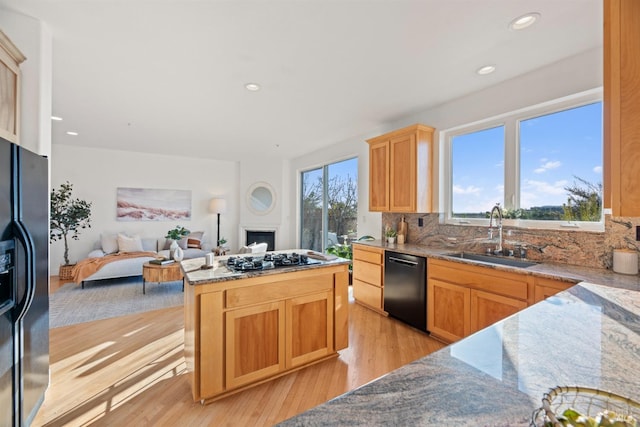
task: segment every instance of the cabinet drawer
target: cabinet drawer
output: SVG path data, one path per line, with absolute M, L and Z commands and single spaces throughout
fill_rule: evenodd
M 378 264 L 374 264 L 358 260 L 354 260 L 353 263 L 353 278 L 358 280 L 363 281 L 376 286 L 382 286 L 382 266 Z
M 333 274 L 330 275 L 323 275 L 306 277 L 302 279 L 297 279 L 282 281 L 275 283 L 231 289 L 226 291 L 225 308 L 233 308 L 261 303 L 287 299 L 293 296 L 333 289 Z
M 528 287 L 527 276 L 494 270 L 489 268 L 466 265 L 458 263 L 435 260 L 429 264 L 428 271 L 428 276 L 441 280 L 475 289 L 499 294 L 523 300 L 527 300 L 528 294 Z
M 353 279 L 353 294 L 355 299 L 360 302 L 370 306 L 382 310 L 382 287 L 373 286 L 369 284 L 356 279 Z
M 371 263 L 376 264 L 382 264 L 382 251 L 376 252 L 360 249 L 353 249 L 353 260 L 360 260 Z

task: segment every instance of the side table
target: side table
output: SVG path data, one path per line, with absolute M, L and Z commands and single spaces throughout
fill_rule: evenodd
M 152 264 L 148 262 L 143 265 L 143 294 L 146 294 L 146 281 L 159 283 L 164 282 L 183 280 L 182 272 L 179 263 L 177 262 L 165 265 Z M 182 290 L 184 293 L 184 283 L 183 281 Z

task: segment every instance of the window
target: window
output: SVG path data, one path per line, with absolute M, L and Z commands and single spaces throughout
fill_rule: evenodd
M 592 230 L 603 230 L 602 197 L 602 165 L 603 161 L 602 106 L 600 91 L 596 91 L 523 110 L 485 121 L 445 132 L 445 152 L 449 156 L 445 168 L 447 222 L 477 224 L 485 222 L 492 207 L 498 202 L 503 206 L 505 217 L 513 225 L 544 228 L 573 227 Z
M 301 173 L 301 217 L 300 248 L 321 251 L 337 244 L 346 244 L 356 237 L 357 228 L 357 158 L 353 158 Z

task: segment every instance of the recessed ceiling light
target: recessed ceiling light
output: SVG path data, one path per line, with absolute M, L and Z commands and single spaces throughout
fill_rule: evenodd
M 528 13 L 516 18 L 509 23 L 509 28 L 513 30 L 521 30 L 526 28 L 532 25 L 542 16 L 538 13 L 532 12 L 534 13 Z
M 56 121 L 62 121 L 63 119 L 61 117 L 55 116 L 51 116 L 51 120 Z
M 480 68 L 476 71 L 477 74 L 482 75 L 486 75 L 491 73 L 495 71 L 496 67 L 493 65 L 487 65 Z
M 66 134 L 73 136 L 77 136 L 78 134 L 77 132 L 71 131 L 67 131 Z
M 260 85 L 256 83 L 247 83 L 246 85 L 245 83 L 245 88 L 250 91 L 259 91 L 260 89 Z

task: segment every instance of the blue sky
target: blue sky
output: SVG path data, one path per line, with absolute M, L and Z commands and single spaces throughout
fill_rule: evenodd
M 602 182 L 602 102 L 588 105 L 530 119 L 520 122 L 520 141 L 521 208 L 550 205 L 561 205 L 567 201 L 567 193 L 563 188 L 574 184 L 574 175 L 595 184 Z M 454 138 L 452 150 L 453 162 L 453 210 L 457 213 L 474 213 L 488 211 L 497 202 L 503 204 L 504 170 L 504 132 L 501 126 Z

